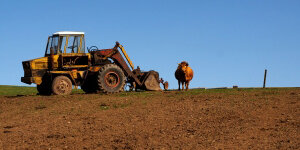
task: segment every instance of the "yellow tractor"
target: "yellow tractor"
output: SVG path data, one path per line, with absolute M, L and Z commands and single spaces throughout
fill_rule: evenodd
M 71 93 L 73 85 L 76 88 L 81 85 L 81 89 L 87 93 L 96 93 L 100 92 L 111 93 L 116 93 L 124 90 L 125 83 L 132 87 L 129 89 L 152 90 L 157 91 L 161 90 L 160 85 L 163 80 L 159 78 L 158 72 L 154 71 L 142 72 L 138 66 L 135 70 L 133 64 L 129 58 L 123 46 L 117 42 L 113 48 L 109 49 L 99 49 L 95 46 L 88 48 L 87 54 L 85 51 L 85 43 L 84 32 L 76 32 L 64 31 L 55 33 L 51 36 L 49 36 L 44 57 L 22 62 L 24 71 L 24 77 L 20 78 L 22 82 L 29 84 L 33 83 L 37 85 L 37 89 L 40 95 L 49 95 L 53 94 L 58 95 L 67 95 Z

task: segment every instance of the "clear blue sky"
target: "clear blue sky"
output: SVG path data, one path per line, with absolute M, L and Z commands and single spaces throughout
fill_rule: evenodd
M 100 48 L 112 48 L 117 40 L 125 47 L 135 66 L 140 66 L 142 70 L 157 70 L 163 78 L 169 82 L 171 88 L 177 88 L 177 83 L 174 74 L 178 63 L 184 60 L 189 62 L 194 71 L 194 78 L 191 82 L 190 87 L 230 87 L 234 85 L 245 87 L 255 87 L 262 86 L 264 69 L 268 69 L 267 86 L 278 87 L 300 86 L 300 0 L 294 0 L 179 0 L 133 0 L 65 1 L 57 0 L 45 1 L 35 0 L 21 1 L 12 0 L 8 1 L 1 1 L 0 8 L 0 48 L 1 52 L 0 59 L 0 85 L 27 85 L 20 82 L 20 79 L 23 75 L 22 61 L 43 56 L 45 49 L 47 37 L 57 31 L 84 31 L 86 35 L 86 46 L 96 45 Z

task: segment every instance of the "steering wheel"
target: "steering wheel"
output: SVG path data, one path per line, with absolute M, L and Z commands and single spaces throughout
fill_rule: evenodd
M 87 47 L 88 52 L 94 51 L 98 50 L 98 47 L 96 46 L 90 46 L 92 47 Z

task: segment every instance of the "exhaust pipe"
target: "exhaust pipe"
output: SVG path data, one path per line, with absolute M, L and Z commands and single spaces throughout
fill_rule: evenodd
M 49 70 L 53 70 L 54 68 L 54 50 L 52 46 L 50 49 L 50 50 L 49 65 L 48 63 L 49 68 L 48 66 Z

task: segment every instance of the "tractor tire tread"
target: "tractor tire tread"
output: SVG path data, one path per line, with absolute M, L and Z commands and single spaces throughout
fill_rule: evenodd
M 102 92 L 107 94 L 111 94 L 118 93 L 124 91 L 124 89 L 126 78 L 123 72 L 123 71 L 118 65 L 114 64 L 108 64 L 104 65 L 99 71 L 98 78 L 98 89 Z M 120 79 L 121 81 L 120 82 L 121 86 L 118 85 L 118 88 L 114 91 L 109 91 L 109 90 L 105 88 L 103 81 L 104 75 L 107 70 L 109 70 L 110 69 L 114 69 L 119 71 Z

